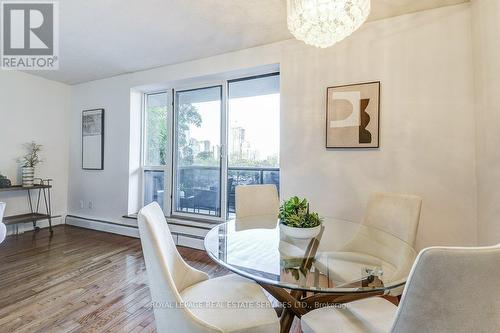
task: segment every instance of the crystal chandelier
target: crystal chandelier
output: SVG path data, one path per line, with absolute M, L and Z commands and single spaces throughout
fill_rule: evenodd
M 370 0 L 287 0 L 287 10 L 288 14 L 287 21 L 290 32 L 299 40 L 303 41 L 307 44 L 322 48 L 329 47 L 350 35 L 362 25 L 366 20 L 370 12 Z

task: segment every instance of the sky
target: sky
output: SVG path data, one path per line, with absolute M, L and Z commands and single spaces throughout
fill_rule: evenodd
M 269 94 L 239 98 L 233 98 L 229 99 L 229 135 L 232 127 L 242 127 L 246 129 L 245 138 L 251 144 L 252 148 L 257 150 L 261 159 L 274 155 L 279 154 L 280 94 Z M 220 108 L 221 104 L 220 101 L 210 101 L 199 103 L 192 103 L 197 109 L 203 120 L 202 126 L 198 128 L 194 126 L 191 126 L 190 136 L 198 140 L 210 140 L 212 145 L 220 143 L 220 120 L 221 114 Z

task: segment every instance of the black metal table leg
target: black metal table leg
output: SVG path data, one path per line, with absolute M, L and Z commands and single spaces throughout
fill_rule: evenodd
M 51 218 L 52 220 L 51 206 L 50 187 L 46 189 L 45 188 L 43 189 L 43 193 L 46 211 L 47 215 L 48 215 L 49 229 L 50 233 L 53 234 L 52 223 Z M 47 185 L 50 185 L 50 181 L 51 180 L 47 179 Z M 46 190 L 48 191 L 46 193 L 45 189 Z
M 39 189 L 38 192 L 36 208 L 36 213 L 40 212 L 39 211 L 40 203 L 41 193 L 41 189 Z M 36 223 L 37 221 L 34 221 L 34 231 L 37 232 L 41 229 L 36 225 Z M 41 184 L 43 185 L 43 180 L 41 180 Z
M 31 214 L 35 213 L 32 202 L 31 192 L 28 188 L 27 192 L 28 194 L 28 198 L 30 209 Z M 39 227 L 37 227 L 37 221 L 35 220 L 32 221 L 33 225 L 33 229 L 35 233 L 36 232 L 39 231 Z M 38 209 L 40 197 L 40 191 L 39 189 L 38 195 L 36 211 L 38 214 Z

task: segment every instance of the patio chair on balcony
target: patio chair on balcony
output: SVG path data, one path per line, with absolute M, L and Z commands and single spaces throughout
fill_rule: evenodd
M 214 189 L 207 190 L 199 189 L 194 190 L 194 209 L 199 213 L 203 211 L 208 211 L 208 215 L 219 215 L 220 211 L 219 198 L 219 191 Z

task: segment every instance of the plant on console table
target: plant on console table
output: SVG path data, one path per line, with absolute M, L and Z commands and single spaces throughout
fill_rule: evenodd
M 307 199 L 302 199 L 296 196 L 284 201 L 279 210 L 280 227 L 285 234 L 293 238 L 299 238 L 304 239 L 316 237 L 320 233 L 321 229 L 322 220 L 317 213 L 309 211 L 309 204 Z
M 42 162 L 40 158 L 39 154 L 42 149 L 42 145 L 36 144 L 33 140 L 33 142 L 25 144 L 25 149 L 26 147 L 27 152 L 20 160 L 22 167 L 22 187 L 30 187 L 34 185 L 34 171 L 36 166 Z

